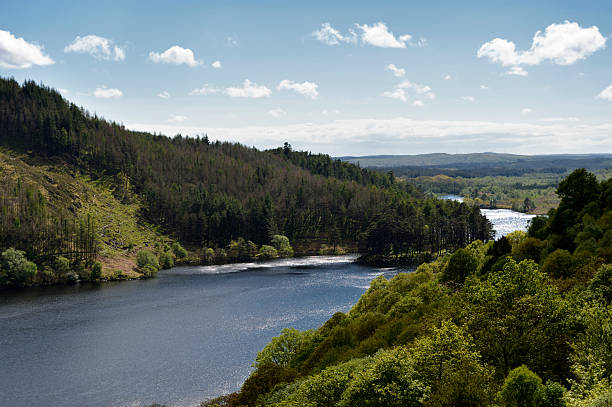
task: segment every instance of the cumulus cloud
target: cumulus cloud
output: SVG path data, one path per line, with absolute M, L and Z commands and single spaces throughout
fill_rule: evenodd
M 156 95 L 159 97 L 163 99 L 167 99 L 171 97 L 170 96 L 169 92 L 165 91 L 163 91 Z
M 611 101 L 612 101 L 612 85 L 609 86 L 598 94 L 597 98 L 604 99 Z
M 397 88 L 391 91 L 386 91 L 382 93 L 382 96 L 387 97 L 394 99 L 401 100 L 399 101 L 406 102 L 408 98 L 408 97 L 405 90 L 401 88 Z
M 532 109 L 530 108 L 524 108 L 521 110 L 521 114 L 524 115 L 530 114 L 532 111 Z
M 462 96 L 460 99 L 464 101 L 470 102 L 471 103 L 475 102 L 475 98 L 472 96 Z
M 418 84 L 407 80 L 403 81 L 395 86 L 394 90 L 390 91 L 383 92 L 381 96 L 392 98 L 405 102 L 409 99 L 408 90 L 410 90 L 418 95 L 419 95 L 428 99 L 435 99 L 435 95 L 430 86 Z M 414 104 L 422 106 L 422 101 L 421 104 Z
M 396 37 L 383 22 L 379 22 L 372 25 L 364 24 L 355 24 L 355 29 L 349 29 L 347 34 L 343 34 L 328 23 L 323 23 L 320 29 L 313 32 L 312 36 L 327 45 L 337 45 L 343 43 L 349 43 L 356 44 L 360 38 L 362 44 L 367 44 L 378 47 L 387 48 L 405 48 L 409 45 L 419 47 L 423 47 L 427 45 L 427 39 L 421 38 L 416 41 L 412 41 L 412 36 L 408 34 L 401 35 Z
M 404 77 L 406 72 L 405 69 L 396 67 L 394 64 L 389 64 L 387 67 L 387 69 L 391 71 L 393 74 L 395 76 L 399 78 L 400 77 Z
M 389 48 L 406 48 L 408 42 L 411 40 L 412 36 L 408 34 L 402 35 L 396 38 L 392 32 L 387 27 L 384 23 L 379 22 L 371 26 L 365 24 L 361 25 L 357 24 L 357 27 L 362 31 L 361 38 L 363 43 L 378 47 Z
M 64 49 L 65 54 L 71 52 L 78 53 L 84 53 L 89 54 L 95 58 L 101 60 L 108 60 L 123 61 L 125 58 L 125 50 L 118 46 L 114 45 L 112 41 L 106 38 L 95 35 L 87 35 L 83 37 L 77 36 L 72 43 L 68 44 Z
M 181 123 L 186 121 L 187 119 L 188 121 L 188 117 L 181 115 L 171 115 L 169 119 L 167 121 L 170 123 Z
M 194 89 L 188 94 L 192 96 L 195 95 L 205 96 L 221 92 L 221 90 L 217 88 L 212 87 L 207 84 L 206 83 L 203 87 Z
M 277 118 L 281 117 L 286 115 L 286 113 L 283 109 L 279 108 L 276 108 L 269 111 L 268 112 L 269 115 L 274 117 Z
M 318 40 L 328 45 L 337 45 L 341 43 L 357 43 L 357 35 L 354 30 L 349 30 L 348 35 L 344 35 L 334 28 L 328 23 L 323 23 L 320 29 L 313 32 L 312 35 Z
M 35 65 L 42 66 L 54 64 L 54 61 L 48 56 L 44 54 L 42 46 L 28 42 L 22 38 L 17 38 L 8 31 L 0 30 L 0 67 L 12 69 L 18 69 L 29 68 Z
M 444 80 L 451 80 L 452 78 L 453 77 L 449 74 L 448 74 L 444 76 Z
M 318 90 L 317 92 L 318 85 L 315 83 L 307 81 L 300 83 L 285 79 L 281 81 L 277 87 L 277 90 L 292 90 L 304 96 L 312 99 L 316 99 L 318 95 Z
M 581 120 L 577 117 L 548 117 L 546 118 L 542 118 L 541 121 L 546 122 L 576 122 Z
M 106 99 L 117 98 L 121 97 L 124 93 L 120 90 L 115 88 L 110 88 L 103 86 L 105 87 L 100 87 L 96 88 L 94 92 L 94 96 L 97 98 L 102 98 Z
M 392 119 L 333 120 L 325 123 L 304 123 L 287 125 L 222 128 L 189 127 L 184 125 L 152 124 L 133 124 L 127 126 L 134 129 L 162 132 L 169 134 L 207 134 L 214 139 L 234 141 L 263 148 L 274 148 L 288 140 L 295 148 L 306 149 L 315 152 L 323 152 L 334 155 L 359 155 L 388 154 L 390 150 L 397 154 L 411 154 L 437 152 L 474 152 L 475 145 L 479 151 L 490 151 L 532 154 L 537 153 L 588 153 L 612 150 L 612 123 L 590 124 L 568 122 L 552 123 L 521 123 L 486 121 L 450 120 L 421 120 L 400 117 Z
M 254 83 L 247 79 L 243 83 L 243 87 L 229 87 L 225 89 L 225 94 L 231 97 L 252 98 L 256 98 L 269 97 L 272 93 L 270 89 L 265 86 Z
M 220 69 L 222 66 L 221 62 L 218 60 L 214 61 L 211 65 L 212 67 L 216 69 Z
M 481 84 L 480 87 L 480 89 L 485 90 L 489 89 L 488 86 L 487 86 L 483 84 Z
M 425 105 L 424 104 L 421 100 L 415 100 L 413 103 L 414 107 L 415 106 L 421 107 Z
M 508 75 L 523 76 L 528 76 L 528 72 L 523 69 L 522 67 L 518 66 L 513 66 L 504 74 Z
M 537 31 L 532 40 L 531 49 L 517 52 L 515 43 L 506 39 L 496 38 L 483 44 L 477 52 L 477 56 L 488 58 L 491 62 L 498 63 L 504 66 L 537 65 L 546 60 L 559 65 L 570 65 L 589 56 L 599 50 L 605 48 L 606 39 L 600 32 L 597 26 L 585 28 L 574 22 L 566 21 L 560 24 L 551 24 L 543 31 Z M 511 73 L 526 77 L 526 73 Z
M 195 67 L 202 64 L 202 61 L 196 60 L 193 51 L 190 49 L 175 45 L 161 53 L 154 52 L 150 52 L 149 55 L 148 60 L 152 62 L 157 63 L 175 64 L 177 65 L 184 64 L 190 67 Z

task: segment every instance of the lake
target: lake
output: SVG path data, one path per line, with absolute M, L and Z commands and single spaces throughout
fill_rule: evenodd
M 354 256 L 312 257 L 256 263 L 201 267 L 179 267 L 159 273 L 158 277 L 150 280 L 37 288 L 0 293 L 0 406 L 27 407 L 43 405 L 47 407 L 92 406 L 130 407 L 156 402 L 177 406 L 192 406 L 206 399 L 237 390 L 249 374 L 257 352 L 284 327 L 303 329 L 317 328 L 337 311 L 346 312 L 367 289 L 371 280 L 380 275 L 393 276 L 398 270 L 379 269 L 353 264 Z M 498 236 L 527 227 L 530 216 L 507 210 L 482 210 L 491 221 Z
M 260 263 L 203 267 L 180 267 L 160 273 L 155 279 L 90 285 L 36 288 L 0 294 L 0 406 L 14 407 L 29 406 L 133 406 L 156 402 L 179 406 L 191 406 L 208 398 L 237 390 L 249 374 L 257 352 L 284 327 L 303 329 L 317 328 L 337 311 L 347 312 L 366 290 L 371 280 L 380 275 L 393 276 L 397 271 L 372 268 L 353 264 L 354 256 L 314 257 Z

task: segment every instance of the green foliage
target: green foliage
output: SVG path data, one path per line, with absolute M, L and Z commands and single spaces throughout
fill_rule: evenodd
M 499 392 L 497 397 L 502 406 L 509 407 L 539 407 L 542 403 L 544 388 L 541 378 L 523 365 L 510 371 L 503 384 Z
M 569 368 L 566 356 L 569 352 L 569 343 L 573 335 L 569 315 L 569 311 L 557 291 L 550 283 L 546 275 L 540 271 L 533 261 L 525 260 L 518 264 L 513 260 L 509 260 L 501 271 L 490 273 L 484 281 L 472 280 L 462 295 L 462 318 L 467 324 L 485 361 L 495 367 L 498 375 L 504 377 L 514 368 L 528 363 L 539 374 L 552 379 L 561 379 L 567 376 Z
M 277 250 L 272 246 L 266 245 L 262 245 L 257 256 L 256 256 L 258 260 L 265 260 L 277 258 L 279 257 Z
M 576 260 L 570 252 L 562 249 L 557 249 L 546 257 L 542 265 L 542 271 L 551 276 L 557 278 L 566 278 L 571 276 L 575 272 L 576 264 Z
M 589 284 L 588 287 L 589 292 L 596 298 L 602 298 L 606 303 L 611 304 L 612 302 L 612 265 L 607 264 L 601 266 Z
M 519 262 L 523 260 L 532 260 L 539 264 L 541 256 L 543 250 L 545 246 L 544 242 L 536 238 L 532 237 L 527 237 L 521 241 L 518 245 L 513 247 L 512 251 L 512 255 L 515 260 Z
M 254 366 L 257 367 L 263 364 L 270 363 L 284 367 L 288 367 L 300 352 L 309 345 L 313 339 L 314 331 L 301 331 L 291 328 L 284 328 L 279 336 L 275 337 L 265 346 L 263 350 L 258 353 Z
M 174 255 L 177 259 L 182 259 L 186 258 L 188 254 L 186 250 L 183 248 L 179 242 L 174 242 L 171 247 Z
M 202 259 L 201 259 L 203 263 L 209 265 L 213 263 L 215 259 L 215 252 L 213 248 L 204 248 L 203 252 L 202 253 Z
M 174 259 L 171 252 L 162 252 L 159 256 L 159 264 L 162 269 L 169 269 L 173 267 L 174 267 Z
M 290 244 L 289 240 L 286 236 L 280 235 L 273 235 L 271 240 L 271 244 L 277 249 L 279 257 L 289 257 L 293 256 L 293 249 Z
M 25 252 L 11 248 L 4 250 L 0 256 L 0 287 L 4 285 L 26 285 L 32 281 L 36 274 L 37 268 L 36 264 L 28 260 L 25 256 Z
M 157 256 L 153 252 L 149 250 L 141 250 L 137 254 L 136 261 L 138 267 L 142 272 L 147 267 L 147 271 L 155 270 L 154 273 L 159 270 L 159 264 Z
M 90 279 L 94 281 L 99 280 L 102 276 L 102 264 L 99 262 L 95 262 L 92 266 L 91 268 Z
M 450 258 L 448 263 L 442 274 L 442 281 L 458 285 L 462 284 L 468 276 L 476 273 L 478 266 L 478 261 L 468 249 L 457 249 Z

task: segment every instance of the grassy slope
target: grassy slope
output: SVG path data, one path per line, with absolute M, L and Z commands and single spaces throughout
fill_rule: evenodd
M 113 184 L 111 179 L 102 179 L 94 180 L 63 163 L 37 160 L 2 149 L 0 153 L 0 181 L 5 178 L 18 179 L 27 184 L 35 185 L 47 199 L 52 212 L 58 213 L 61 208 L 67 207 L 68 211 L 76 217 L 84 217 L 89 214 L 94 218 L 100 247 L 100 260 L 103 265 L 104 277 L 113 277 L 119 269 L 125 277 L 137 277 L 141 275 L 134 270 L 135 264 L 135 253 L 138 248 L 153 246 L 156 242 L 171 241 L 153 226 L 142 220 L 139 215 L 142 205 L 136 195 L 130 196 L 129 202 L 122 202 L 113 195 Z M 130 243 L 133 248 L 129 252 Z

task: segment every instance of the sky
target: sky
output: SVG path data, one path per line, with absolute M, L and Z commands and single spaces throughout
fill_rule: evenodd
M 612 2 L 608 1 L 332 1 L 103 1 L 3 1 L 0 14 L 0 76 L 39 82 L 57 89 L 67 99 L 91 112 L 134 129 L 166 134 L 208 135 L 211 140 L 234 141 L 260 148 L 278 147 L 286 141 L 297 149 L 343 156 L 350 155 L 493 152 L 529 154 L 576 153 L 612 153 Z

